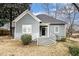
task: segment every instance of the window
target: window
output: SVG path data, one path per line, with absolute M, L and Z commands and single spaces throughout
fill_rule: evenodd
M 22 33 L 25 34 L 31 34 L 32 32 L 32 26 L 30 25 L 22 25 Z
M 59 26 L 54 26 L 54 33 L 59 33 Z

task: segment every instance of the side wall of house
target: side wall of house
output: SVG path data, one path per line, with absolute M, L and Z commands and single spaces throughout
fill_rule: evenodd
M 20 19 L 20 20 L 16 22 L 15 34 L 14 35 L 15 39 L 20 39 L 21 37 L 22 34 L 23 36 L 22 31 L 22 25 L 32 25 L 32 38 L 33 40 L 38 37 L 39 37 L 39 22 L 37 21 L 32 17 L 28 14 L 25 15 L 25 16 Z
M 54 34 L 58 36 L 59 38 L 67 36 L 66 35 L 66 30 L 65 25 L 53 25 L 49 25 L 49 36 L 50 36 Z M 54 30 L 54 28 L 57 26 L 59 27 L 59 32 L 57 34 Z

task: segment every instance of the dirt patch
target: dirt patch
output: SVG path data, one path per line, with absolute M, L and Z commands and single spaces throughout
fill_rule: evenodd
M 79 33 L 73 33 L 71 37 L 74 38 L 79 38 Z
M 9 39 L 7 36 L 5 40 L 5 38 L 1 39 L 0 40 L 0 55 L 9 56 L 7 55 L 12 56 L 16 56 L 14 55 L 19 56 L 30 56 L 28 55 L 33 56 L 65 56 L 70 55 L 68 47 L 65 45 L 69 43 L 63 42 L 58 42 L 55 44 L 54 44 L 47 46 L 37 46 L 34 42 L 29 44 L 30 45 L 25 45 L 25 46 L 21 44 L 23 43 L 19 40 L 15 40 Z

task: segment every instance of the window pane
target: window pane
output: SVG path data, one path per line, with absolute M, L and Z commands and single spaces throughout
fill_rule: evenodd
M 25 29 L 24 27 L 23 32 L 26 32 L 26 28 Z
M 32 26 L 30 25 L 22 25 L 22 33 L 26 34 L 30 34 L 32 32 L 31 29 L 32 31 Z
M 57 33 L 59 32 L 59 27 L 57 26 L 54 27 L 54 32 Z
M 55 30 L 56 30 L 57 33 L 58 31 L 58 27 L 57 26 Z

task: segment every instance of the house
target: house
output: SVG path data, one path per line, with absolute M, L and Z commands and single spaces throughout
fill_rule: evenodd
M 5 25 L 0 27 L 0 28 L 8 30 L 10 30 L 10 23 L 5 23 L 7 24 L 3 24 Z
M 7 29 L 5 30 L 10 30 L 10 22 L 7 23 L 3 25 L 5 26 L 1 26 L 0 28 Z M 13 22 L 12 27 L 14 27 L 14 23 Z
M 34 40 L 40 37 L 49 37 L 53 35 L 56 35 L 60 37 L 65 37 L 66 35 L 66 31 L 65 24 L 67 24 L 63 21 L 59 20 L 47 15 L 43 14 L 37 15 L 38 16 L 33 15 L 30 11 L 26 10 L 16 18 L 13 22 L 15 24 L 14 33 L 14 38 L 16 39 L 20 39 L 21 37 L 21 35 L 26 34 L 31 34 L 32 36 L 32 40 Z

